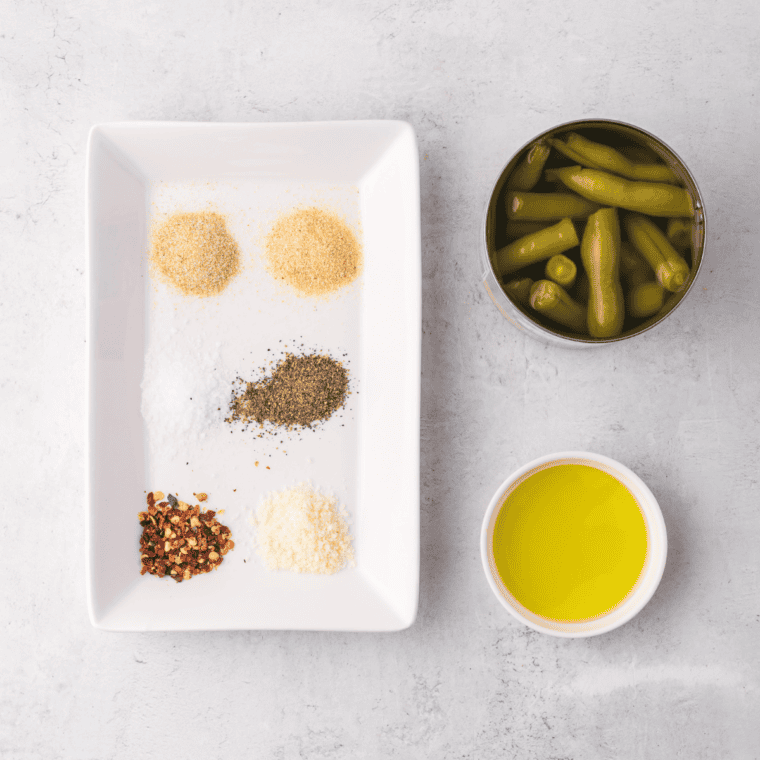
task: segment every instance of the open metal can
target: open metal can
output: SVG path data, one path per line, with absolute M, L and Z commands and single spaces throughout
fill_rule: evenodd
M 660 139 L 640 128 L 614 120 L 595 119 L 574 121 L 559 125 L 536 136 L 517 151 L 500 173 L 488 201 L 483 228 L 482 262 L 484 267 L 483 280 L 487 292 L 502 315 L 516 327 L 535 338 L 556 345 L 567 347 L 584 347 L 616 342 L 647 332 L 659 324 L 683 301 L 694 285 L 703 260 L 706 234 L 706 222 L 702 196 L 692 174 L 677 154 Z M 622 332 L 611 338 L 596 338 L 571 332 L 511 298 L 506 291 L 494 263 L 494 253 L 508 243 L 506 228 L 507 182 L 512 173 L 533 145 L 539 141 L 562 136 L 572 130 L 591 140 L 608 145 L 632 156 L 641 155 L 654 161 L 658 158 L 673 170 L 692 198 L 694 213 L 692 220 L 690 245 L 683 253 L 689 264 L 689 276 L 684 286 L 676 293 L 669 293 L 662 307 L 657 313 L 645 319 L 634 319 L 627 316 Z M 548 169 L 556 159 L 568 162 L 553 150 L 547 165 Z

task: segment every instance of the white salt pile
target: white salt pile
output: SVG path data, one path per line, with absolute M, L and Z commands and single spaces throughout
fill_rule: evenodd
M 223 421 L 230 394 L 230 384 L 225 378 L 221 364 L 220 344 L 216 344 L 212 350 L 184 336 L 180 330 L 172 329 L 169 333 L 152 341 L 146 354 L 142 385 L 142 413 L 147 428 L 150 450 L 172 456 L 180 453 L 191 442 L 202 441 L 211 430 Z

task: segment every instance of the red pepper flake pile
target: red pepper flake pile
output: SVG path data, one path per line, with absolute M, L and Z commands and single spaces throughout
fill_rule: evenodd
M 144 528 L 140 540 L 141 574 L 149 573 L 162 577 L 168 575 L 178 582 L 189 579 L 196 575 L 209 572 L 221 564 L 226 553 L 234 548 L 230 529 L 217 521 L 213 510 L 201 511 L 200 505 L 192 506 L 179 500 L 170 493 L 164 502 L 163 492 L 150 492 L 147 496 L 148 511 L 139 512 L 140 525 Z M 198 494 L 198 500 L 202 496 L 207 498 L 206 494 Z

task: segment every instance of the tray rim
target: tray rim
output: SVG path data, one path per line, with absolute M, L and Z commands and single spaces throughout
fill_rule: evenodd
M 420 453 L 422 299 L 421 294 L 421 223 L 419 147 L 413 126 L 408 121 L 393 119 L 377 119 L 355 120 L 337 120 L 266 122 L 237 121 L 233 122 L 150 120 L 99 122 L 92 125 L 87 137 L 85 168 L 85 207 L 84 211 L 86 252 L 85 275 L 87 286 L 86 312 L 88 349 L 85 389 L 86 396 L 85 485 L 85 567 L 88 616 L 93 627 L 103 630 L 122 631 L 163 631 L 288 630 L 348 632 L 393 632 L 405 630 L 415 623 L 419 606 L 420 562 Z M 409 375 L 415 374 L 418 379 L 414 396 L 409 399 L 416 421 L 416 451 L 413 481 L 415 497 L 413 519 L 413 563 L 415 568 L 412 592 L 413 603 L 409 615 L 401 620 L 399 626 L 383 628 L 306 626 L 294 628 L 237 626 L 149 628 L 105 624 L 108 613 L 98 616 L 95 610 L 93 579 L 92 483 L 93 473 L 92 426 L 92 391 L 95 342 L 94 337 L 93 296 L 96 285 L 93 278 L 92 262 L 95 255 L 92 182 L 94 158 L 94 143 L 100 137 L 109 138 L 104 132 L 109 128 L 136 130 L 150 128 L 190 130 L 201 128 L 214 130 L 307 129 L 312 127 L 345 129 L 378 124 L 398 127 L 398 135 L 405 133 L 411 138 L 414 160 L 411 165 L 413 177 L 415 243 L 414 292 L 414 329 L 408 332 L 414 348 L 414 366 L 408 368 Z M 137 177 L 147 183 L 152 182 L 119 147 L 108 140 Z

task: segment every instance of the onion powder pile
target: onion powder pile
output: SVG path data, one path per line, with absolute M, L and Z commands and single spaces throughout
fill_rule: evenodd
M 224 290 L 240 269 L 240 255 L 238 245 L 228 230 L 224 216 L 213 212 L 176 213 L 154 229 L 152 234 L 151 265 L 155 274 L 185 296 L 205 297 L 215 295 Z

